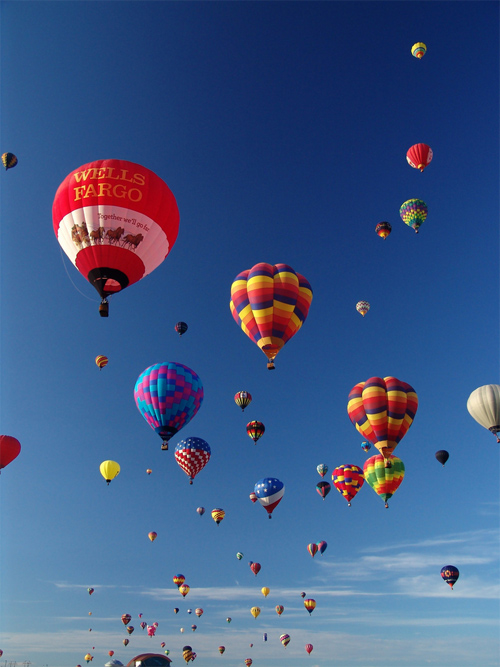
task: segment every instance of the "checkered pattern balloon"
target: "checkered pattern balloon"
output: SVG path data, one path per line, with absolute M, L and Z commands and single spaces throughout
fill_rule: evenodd
M 198 437 L 190 437 L 179 442 L 175 448 L 175 458 L 178 464 L 190 478 L 190 484 L 192 484 L 194 477 L 203 469 L 210 459 L 211 451 L 209 444 L 204 440 Z

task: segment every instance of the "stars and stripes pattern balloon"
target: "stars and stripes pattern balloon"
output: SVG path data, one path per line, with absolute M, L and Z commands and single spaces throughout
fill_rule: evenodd
M 168 441 L 195 416 L 201 406 L 204 395 L 203 385 L 199 377 L 194 371 L 180 363 L 172 362 L 156 363 L 143 371 L 137 380 L 134 391 L 134 397 L 138 408 L 144 418 L 150 426 L 163 440 L 162 449 L 168 449 Z
M 353 464 L 348 464 L 336 467 L 332 474 L 332 480 L 334 485 L 337 489 L 347 501 L 349 508 L 351 505 L 351 501 L 355 496 L 363 485 L 365 481 L 363 471 L 361 468 Z
M 211 449 L 208 443 L 200 437 L 189 437 L 179 442 L 175 448 L 175 458 L 178 464 L 190 478 L 190 484 L 192 484 L 195 477 L 205 466 L 209 461 L 211 454 Z
M 284 494 L 285 488 L 284 484 L 279 479 L 267 477 L 260 480 L 255 484 L 254 491 L 260 503 L 266 510 L 268 512 L 269 518 L 271 518 L 272 512 L 282 499 Z

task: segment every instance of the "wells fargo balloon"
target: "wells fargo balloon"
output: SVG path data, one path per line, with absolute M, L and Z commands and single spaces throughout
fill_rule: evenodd
M 290 641 L 290 637 L 287 633 L 280 635 L 280 640 L 284 647 L 286 648 Z
M 187 323 L 180 321 L 175 326 L 175 331 L 181 336 L 188 330 L 188 326 Z
M 394 456 L 389 457 L 391 466 L 387 467 L 383 455 L 375 455 L 368 459 L 364 465 L 364 475 L 366 480 L 374 490 L 385 502 L 385 507 L 388 508 L 388 501 L 399 487 L 402 482 L 404 477 L 405 469 L 403 462 L 398 458 Z
M 438 450 L 435 454 L 436 459 L 441 463 L 443 468 L 449 457 L 449 452 L 445 450 Z
M 324 477 L 325 475 L 328 471 L 328 467 L 326 464 L 322 463 L 317 466 L 317 471 L 321 477 Z
M 3 165 L 6 170 L 10 169 L 14 167 L 18 164 L 18 159 L 15 154 L 8 152 L 7 152 L 1 155 L 2 163 Z
M 220 508 L 216 508 L 211 511 L 211 516 L 218 526 L 222 520 L 223 520 L 225 516 L 225 511 Z
M 414 198 L 416 199 L 409 199 L 402 204 L 400 208 L 400 216 L 407 225 L 414 229 L 415 233 L 418 233 L 420 225 L 427 219 L 428 209 L 426 204 L 423 200 Z
M 278 615 L 279 616 L 283 613 L 284 609 L 284 606 L 282 605 L 277 605 L 275 608 L 276 612 Z
M 323 499 L 324 500 L 329 493 L 331 489 L 331 485 L 327 482 L 325 481 L 321 481 L 323 482 L 319 482 L 316 486 L 316 489 L 319 494 Z
M 153 542 L 157 537 L 157 533 L 153 531 L 149 533 L 148 534 L 149 539 Z
M 307 545 L 307 549 L 309 553 L 312 557 L 314 557 L 318 550 L 318 547 L 316 543 L 311 543 Z
M 453 585 L 455 584 L 459 577 L 459 569 L 452 565 L 446 565 L 441 570 L 441 576 L 446 583 L 453 589 Z
M 134 394 L 136 405 L 144 418 L 150 426 L 162 439 L 162 450 L 168 449 L 168 441 L 196 415 L 202 403 L 204 395 L 203 385 L 198 375 L 191 369 L 179 363 L 173 362 L 163 362 L 151 366 L 141 373 L 135 385 Z
M 471 416 L 481 425 L 492 432 L 497 438 L 497 442 L 500 442 L 499 431 L 500 433 L 500 385 L 496 384 L 491 384 L 482 386 L 474 390 L 470 395 L 467 402 L 467 408 Z
M 337 489 L 347 501 L 350 508 L 351 502 L 365 482 L 363 471 L 361 468 L 353 464 L 348 464 L 336 467 L 332 474 L 332 480 L 334 485 Z
M 11 436 L 7 435 L 0 435 L 0 470 L 5 467 L 13 461 L 19 454 L 21 450 L 21 445 L 19 441 L 15 438 Z
M 259 263 L 250 269 L 242 272 L 237 276 L 231 286 L 231 295 L 230 308 L 234 319 L 244 332 L 264 353 L 268 359 L 268 369 L 273 369 L 275 357 L 282 348 L 299 330 L 307 317 L 312 298 L 312 289 L 308 281 L 286 264 L 271 265 L 266 263 Z
M 383 239 L 387 238 L 388 234 L 389 236 L 393 228 L 389 222 L 384 221 L 379 223 L 378 223 L 375 228 L 375 232 Z
M 254 618 L 257 618 L 261 611 L 260 608 L 255 606 L 250 609 L 251 613 Z
M 240 391 L 235 394 L 234 400 L 237 406 L 241 407 L 242 411 L 251 403 L 252 397 L 250 393 L 246 391 Z
M 356 310 L 364 317 L 369 310 L 370 306 L 369 302 L 365 301 L 358 301 L 356 305 Z
M 183 597 L 187 597 L 185 596 L 189 593 L 190 589 L 189 585 L 185 584 L 183 584 L 179 586 L 179 591 Z
M 272 518 L 272 513 L 276 506 L 279 504 L 283 497 L 285 489 L 283 482 L 276 478 L 264 478 L 255 483 L 254 491 L 261 505 L 265 508 L 268 513 L 269 518 Z
M 195 477 L 205 466 L 209 461 L 211 454 L 211 449 L 208 443 L 200 437 L 188 437 L 177 444 L 175 448 L 175 458 L 178 464 L 189 477 L 189 483 L 192 484 Z
M 185 581 L 185 576 L 182 574 L 178 574 L 173 577 L 173 583 L 179 588 Z
M 101 473 L 108 485 L 109 485 L 112 480 L 120 473 L 120 465 L 114 461 L 108 460 L 101 463 L 99 468 Z
M 418 406 L 418 397 L 413 388 L 408 384 L 391 376 L 383 378 L 377 377 L 370 378 L 365 382 L 361 382 L 354 386 L 349 395 L 347 409 L 349 417 L 356 428 L 366 440 L 376 447 L 386 460 L 388 466 L 388 458 L 393 452 L 397 445 L 407 432 L 413 422 Z
M 123 160 L 108 159 L 96 161 L 83 165 L 69 174 L 57 189 L 52 208 L 53 225 L 55 234 L 62 248 L 77 269 L 97 290 L 101 298 L 100 314 L 105 317 L 108 313 L 107 297 L 121 291 L 149 274 L 162 263 L 171 250 L 177 238 L 179 223 L 179 212 L 175 198 L 165 182 L 153 172 L 143 166 Z
M 104 355 L 98 355 L 95 360 L 96 365 L 98 366 L 101 371 L 108 363 L 108 358 Z
M 246 429 L 249 436 L 254 442 L 255 445 L 260 438 L 261 438 L 265 431 L 265 427 L 263 423 L 259 421 L 252 421 L 247 424 Z
M 426 43 L 418 42 L 411 47 L 411 52 L 413 56 L 419 59 L 420 59 L 425 55 L 427 48 L 425 44 Z
M 418 169 L 422 172 L 430 163 L 433 157 L 433 150 L 426 144 L 422 143 L 418 143 L 409 148 L 406 155 L 406 160 L 411 167 Z
M 314 610 L 316 606 L 316 601 L 313 599 L 305 599 L 304 601 L 304 605 L 309 614 L 311 615 Z

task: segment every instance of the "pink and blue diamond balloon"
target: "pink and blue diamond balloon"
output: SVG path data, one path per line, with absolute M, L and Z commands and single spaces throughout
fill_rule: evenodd
M 283 482 L 276 478 L 267 477 L 260 480 L 255 484 L 254 491 L 260 503 L 267 510 L 270 520 L 272 517 L 272 513 L 283 497 L 285 489 Z

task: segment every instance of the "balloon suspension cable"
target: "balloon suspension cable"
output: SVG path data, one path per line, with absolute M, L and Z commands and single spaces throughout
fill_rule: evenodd
M 67 275 L 71 283 L 78 292 L 87 299 L 95 302 L 97 300 L 91 297 L 90 297 L 81 291 L 74 282 L 69 273 L 67 269 L 67 267 L 64 260 L 64 255 L 61 247 L 59 247 L 61 255 L 62 262 L 65 269 Z

